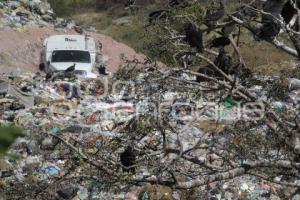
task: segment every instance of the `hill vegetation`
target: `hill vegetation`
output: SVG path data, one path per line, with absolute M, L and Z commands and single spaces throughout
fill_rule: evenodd
M 161 57 L 161 54 L 151 51 L 149 45 L 160 41 L 155 38 L 155 32 L 152 27 L 151 33 L 147 27 L 148 23 L 148 16 L 150 12 L 162 9 L 168 9 L 167 5 L 167 1 L 157 0 L 136 0 L 134 7 L 130 7 L 126 1 L 114 0 L 109 1 L 103 0 L 98 1 L 94 0 L 49 0 L 56 13 L 60 16 L 73 18 L 79 25 L 86 26 L 94 26 L 98 32 L 111 36 L 116 40 L 124 43 L 130 46 L 139 52 L 143 53 L 148 56 L 165 62 L 170 61 L 170 59 Z M 289 62 L 292 58 L 291 56 L 264 42 L 255 42 L 250 34 L 243 34 L 241 40 L 241 44 L 240 48 L 245 60 L 249 64 L 250 68 L 259 73 L 263 73 L 267 75 L 280 75 L 282 70 L 278 66 L 289 69 Z M 239 1 L 235 0 L 226 1 L 226 10 L 232 10 L 238 6 Z M 206 6 L 212 3 L 211 2 L 205 1 L 199 1 L 201 5 Z M 201 9 L 190 11 L 194 14 L 200 14 Z M 210 34 L 211 39 L 215 38 L 216 34 Z M 204 13 L 207 11 L 203 10 L 201 11 Z

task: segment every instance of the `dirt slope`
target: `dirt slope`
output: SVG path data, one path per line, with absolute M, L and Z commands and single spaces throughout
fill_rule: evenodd
M 57 34 L 77 34 L 72 30 L 65 32 L 57 32 L 47 28 L 33 28 L 20 32 L 10 30 L 0 31 L 0 72 L 23 71 L 32 71 L 34 72 L 38 70 L 39 58 L 39 54 L 42 47 L 42 43 L 43 39 L 50 35 Z M 136 53 L 133 49 L 121 43 L 115 41 L 110 37 L 101 34 L 95 33 L 90 33 L 95 39 L 103 44 L 103 54 L 109 57 L 108 66 L 108 71 L 115 72 L 122 64 L 121 56 L 124 55 L 130 59 L 136 58 L 141 59 L 145 56 Z

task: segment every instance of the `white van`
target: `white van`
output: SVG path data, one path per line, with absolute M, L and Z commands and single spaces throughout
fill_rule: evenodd
M 43 45 L 43 49 L 41 53 L 41 60 L 40 69 L 45 71 L 47 73 L 51 73 L 56 72 L 63 71 L 67 69 L 71 66 L 75 65 L 75 69 L 74 73 L 79 76 L 90 78 L 96 78 L 98 75 L 92 72 L 96 65 L 98 52 L 97 51 L 96 44 L 94 39 L 88 36 L 78 35 L 54 35 L 45 39 Z

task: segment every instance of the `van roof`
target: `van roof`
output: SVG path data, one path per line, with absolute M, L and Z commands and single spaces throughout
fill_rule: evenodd
M 84 50 L 92 52 L 95 52 L 96 50 L 95 40 L 92 38 L 87 36 L 79 35 L 54 35 L 45 39 L 44 44 L 45 48 L 46 46 L 46 51 L 63 50 Z

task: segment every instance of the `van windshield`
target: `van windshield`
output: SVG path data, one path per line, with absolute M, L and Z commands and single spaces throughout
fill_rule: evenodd
M 90 55 L 89 52 L 85 51 L 67 50 L 55 50 L 57 51 L 53 51 L 52 56 L 52 62 L 73 62 L 86 63 L 90 63 L 91 61 Z

